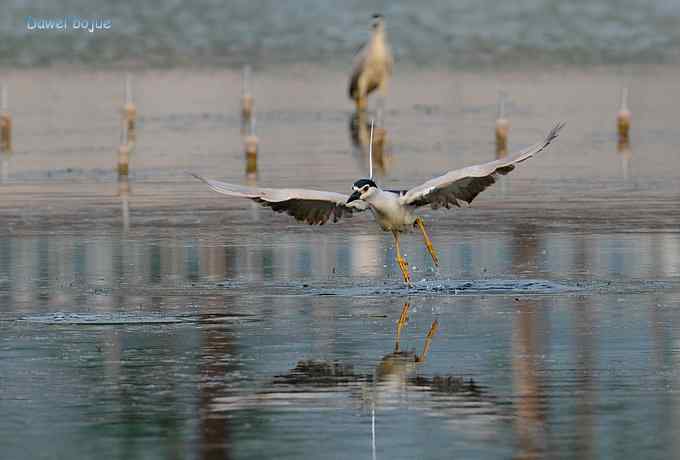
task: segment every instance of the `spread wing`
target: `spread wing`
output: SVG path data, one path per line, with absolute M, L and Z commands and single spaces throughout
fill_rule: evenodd
M 277 212 L 284 212 L 311 225 L 316 224 L 322 225 L 332 218 L 334 223 L 344 216 L 351 217 L 352 213 L 367 210 L 367 204 L 359 199 L 347 204 L 349 196 L 338 193 L 303 189 L 282 189 L 241 186 L 208 179 L 192 174 L 196 178 L 206 183 L 212 190 L 225 195 L 250 199 L 272 209 Z
M 556 138 L 565 123 L 558 123 L 548 134 L 544 141 L 535 144 L 521 151 L 504 158 L 482 164 L 451 171 L 441 176 L 432 179 L 407 191 L 401 199 L 402 204 L 418 206 L 425 206 L 429 205 L 434 209 L 441 207 L 460 206 L 460 201 L 471 203 L 476 196 L 488 187 L 496 182 L 499 176 L 507 174 L 514 169 L 516 164 L 520 163 L 530 158 L 544 149 Z

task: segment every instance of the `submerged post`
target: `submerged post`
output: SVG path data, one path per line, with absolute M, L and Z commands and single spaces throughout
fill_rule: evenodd
M 123 122 L 125 125 L 127 136 L 125 140 L 128 144 L 136 140 L 136 124 L 137 110 L 133 101 L 131 75 L 126 73 L 125 86 L 125 103 L 123 107 Z
M 121 212 L 124 232 L 129 229 L 129 196 L 130 190 L 128 178 L 127 174 L 123 175 L 119 175 L 118 182 L 118 194 L 121 200 Z
M 629 144 L 629 132 L 631 121 L 631 113 L 627 106 L 628 88 L 624 87 L 622 90 L 621 99 L 621 105 L 617 115 L 617 120 L 618 142 L 621 148 Z
M 509 121 L 505 116 L 505 93 L 501 91 L 499 94 L 497 119 L 495 125 L 496 155 L 498 159 L 507 155 L 507 149 L 509 129 L 510 125 Z
M 250 66 L 246 65 L 243 69 L 242 74 L 242 84 L 241 107 L 242 128 L 245 128 L 249 123 L 254 114 L 254 99 L 251 93 L 249 84 L 251 71 Z
M 11 116 L 8 110 L 8 92 L 6 84 L 3 82 L 1 90 L 0 130 L 0 151 L 5 152 L 11 152 L 12 148 L 12 121 Z
M 255 133 L 255 117 L 253 116 L 250 121 L 250 132 L 245 138 L 246 173 L 246 177 L 257 177 L 257 165 L 258 143 L 258 139 Z

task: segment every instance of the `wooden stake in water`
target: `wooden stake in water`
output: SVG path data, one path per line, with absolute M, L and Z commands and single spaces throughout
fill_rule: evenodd
M 509 121 L 505 116 L 505 98 L 506 96 L 504 92 L 500 92 L 498 103 L 498 116 L 495 124 L 496 156 L 499 158 L 503 157 L 507 155 L 507 150 L 509 129 L 510 125 Z
M 127 73 L 125 83 L 125 103 L 123 109 L 123 123 L 127 126 L 125 127 L 127 134 L 126 144 L 133 143 L 136 139 L 136 124 L 137 110 L 133 101 L 132 88 L 131 75 Z
M 251 93 L 249 85 L 250 79 L 250 72 L 251 74 L 250 66 L 246 65 L 243 69 L 242 76 L 242 87 L 241 106 L 242 126 L 246 127 L 250 121 L 254 114 L 254 99 Z
M 250 132 L 245 138 L 246 171 L 247 177 L 257 177 L 257 165 L 258 143 L 258 139 L 255 133 L 255 117 L 253 116 L 250 121 Z
M 118 160 L 117 169 L 119 177 L 127 177 L 129 172 L 130 143 L 128 141 L 128 125 L 125 123 L 123 123 L 123 129 L 121 137 L 121 144 L 118 150 Z
M 5 152 L 11 152 L 12 148 L 12 121 L 11 116 L 8 110 L 8 92 L 6 84 L 3 83 L 1 90 L 1 105 L 2 103 L 0 114 L 0 151 Z
M 631 113 L 627 106 L 628 90 L 625 86 L 622 90 L 621 99 L 621 105 L 617 115 L 617 121 L 618 141 L 621 146 L 626 146 L 629 142 L 629 132 L 631 121 Z

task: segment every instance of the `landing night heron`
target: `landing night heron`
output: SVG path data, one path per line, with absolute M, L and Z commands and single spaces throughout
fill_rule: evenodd
M 349 97 L 355 101 L 357 111 L 366 110 L 368 94 L 378 88 L 382 97 L 386 95 L 388 81 L 392 72 L 393 58 L 386 37 L 384 20 L 381 15 L 373 15 L 372 34 L 368 42 L 359 50 L 354 59 L 349 85 Z
M 419 208 L 429 206 L 433 209 L 441 208 L 460 207 L 462 202 L 471 203 L 478 194 L 497 181 L 498 176 L 508 174 L 518 164 L 532 157 L 547 147 L 557 136 L 564 123 L 558 123 L 548 134 L 544 140 L 510 156 L 486 163 L 451 171 L 408 190 L 389 190 L 380 188 L 373 179 L 371 157 L 370 162 L 370 177 L 356 181 L 353 185 L 353 192 L 350 196 L 334 192 L 303 189 L 284 189 L 241 186 L 208 179 L 192 174 L 217 192 L 225 195 L 250 199 L 277 212 L 284 212 L 307 224 L 323 224 L 332 218 L 334 222 L 345 216 L 349 217 L 354 213 L 370 209 L 382 230 L 391 232 L 394 236 L 397 262 L 402 272 L 405 284 L 412 286 L 407 261 L 401 256 L 399 235 L 418 227 L 434 263 L 438 265 L 436 252 L 426 231 L 423 219 L 416 214 Z

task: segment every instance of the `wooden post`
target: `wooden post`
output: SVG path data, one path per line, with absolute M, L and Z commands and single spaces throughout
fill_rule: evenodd
M 7 101 L 8 97 L 7 86 L 3 82 L 2 87 L 1 103 L 0 124 L 0 151 L 5 152 L 12 152 L 12 121 L 11 116 L 8 110 L 8 103 Z
M 242 76 L 242 86 L 241 109 L 242 126 L 245 130 L 254 114 L 254 99 L 250 91 L 249 83 L 250 77 L 250 66 L 246 65 L 243 69 Z
M 501 92 L 499 95 L 498 108 L 498 115 L 495 125 L 496 155 L 498 159 L 507 155 L 507 151 L 508 137 L 510 125 L 509 121 L 505 116 L 505 93 Z
M 123 230 L 127 232 L 129 228 L 129 196 L 130 190 L 128 176 L 126 175 L 121 175 L 118 179 L 118 195 L 121 201 L 121 212 L 123 224 Z
M 257 177 L 257 165 L 258 143 L 258 139 L 255 133 L 256 121 L 254 114 L 251 115 L 249 126 L 249 134 L 244 138 L 246 162 L 246 177 Z
M 257 163 L 258 143 L 258 139 L 253 133 L 245 138 L 246 171 L 246 175 L 249 177 L 254 176 L 252 177 L 257 177 Z
M 129 172 L 129 167 L 130 145 L 131 145 L 128 141 L 128 125 L 124 120 L 123 124 L 123 128 L 121 136 L 121 145 L 119 146 L 118 153 L 117 169 L 119 178 L 123 177 L 127 177 Z
M 125 103 L 123 107 L 123 123 L 126 125 L 127 139 L 125 140 L 127 144 L 135 142 L 136 138 L 136 124 L 137 110 L 133 100 L 131 79 L 131 75 L 127 73 L 125 83 Z
M 130 151 L 129 144 L 122 144 L 118 150 L 118 166 L 117 168 L 119 176 L 128 176 L 129 170 L 129 159 Z
M 621 101 L 621 105 L 617 115 L 617 120 L 618 142 L 621 149 L 629 144 L 629 133 L 631 121 L 631 113 L 627 106 L 628 90 L 625 86 L 622 90 Z

